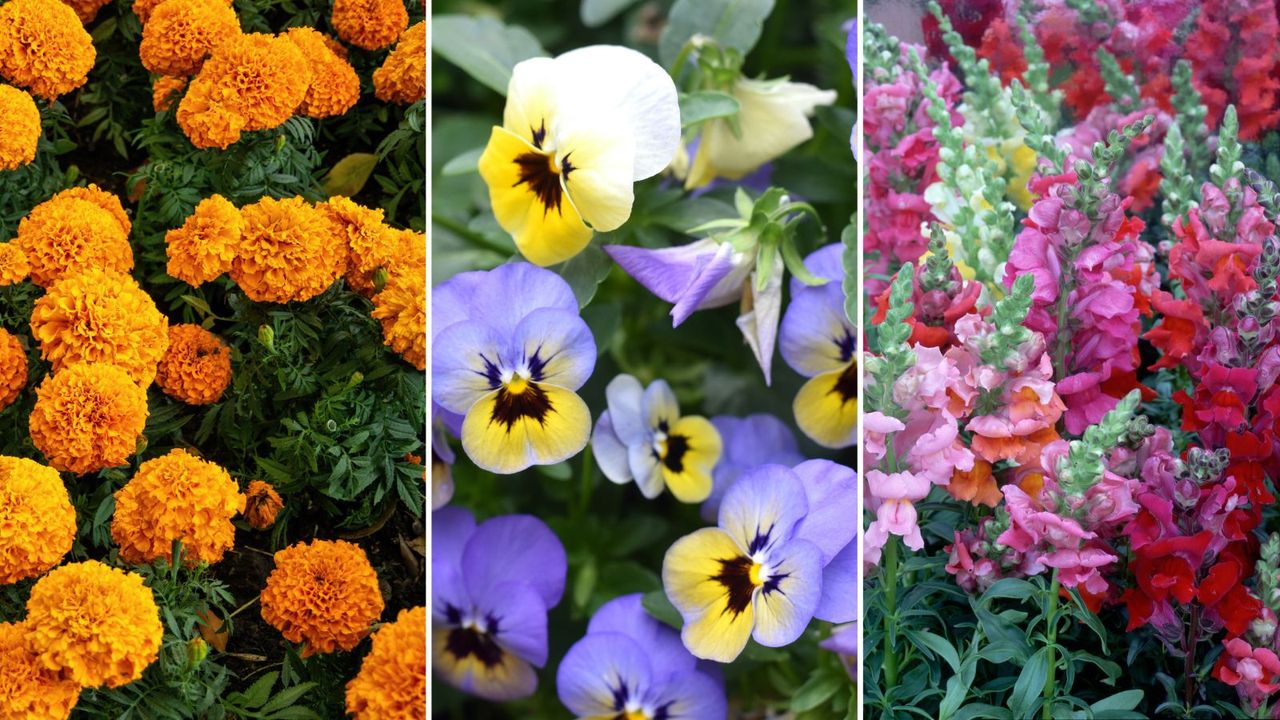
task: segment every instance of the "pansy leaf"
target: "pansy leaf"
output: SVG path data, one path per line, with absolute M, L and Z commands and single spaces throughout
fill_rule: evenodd
M 443 58 L 456 65 L 478 81 L 505 96 L 513 67 L 525 59 L 547 55 L 538 41 L 528 30 L 522 27 L 505 25 L 494 18 L 485 16 L 441 15 L 433 17 L 432 48 Z
M 673 628 L 680 629 L 683 625 L 683 620 L 678 611 L 671 602 L 664 591 L 653 591 L 643 594 L 642 603 L 645 610 L 655 619 Z
M 556 272 L 569 284 L 581 308 L 585 308 L 595 296 L 599 285 L 608 275 L 614 265 L 608 255 L 602 250 L 600 236 L 596 237 L 582 252 L 570 259 L 552 268 Z
M 464 175 L 478 172 L 478 163 L 484 149 L 483 147 L 477 147 L 466 151 L 454 157 L 445 163 L 439 172 L 443 176 L 453 176 Z
M 685 128 L 710 119 L 736 115 L 739 111 L 740 107 L 738 100 L 728 93 L 713 91 L 701 91 L 679 95 L 679 102 L 681 121 L 681 125 Z
M 842 260 L 844 268 L 843 290 L 845 297 L 845 304 L 844 308 L 847 319 L 856 327 L 858 325 L 857 306 L 859 275 L 857 252 L 856 221 L 856 215 L 850 217 L 850 222 L 844 229 L 841 236 L 843 247 Z
M 582 0 L 580 8 L 580 16 L 583 24 L 589 27 L 598 27 L 606 23 L 631 6 L 639 0 Z
M 764 21 L 773 10 L 774 0 L 678 0 L 672 8 L 667 25 L 659 41 L 659 58 L 664 67 L 671 68 L 689 40 L 696 35 L 709 36 L 722 45 L 733 48 L 745 55 L 754 47 L 761 34 Z

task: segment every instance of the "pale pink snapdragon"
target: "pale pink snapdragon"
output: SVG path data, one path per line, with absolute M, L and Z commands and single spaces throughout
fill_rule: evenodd
M 864 536 L 864 563 L 874 566 L 879 562 L 881 551 L 891 535 L 901 536 L 906 546 L 914 550 L 923 549 L 923 538 L 917 522 L 918 516 L 914 503 L 926 498 L 932 486 L 930 479 L 907 472 L 897 472 L 888 474 L 879 470 L 871 470 L 866 473 L 866 496 L 867 506 L 876 513 L 876 519 L 868 527 Z

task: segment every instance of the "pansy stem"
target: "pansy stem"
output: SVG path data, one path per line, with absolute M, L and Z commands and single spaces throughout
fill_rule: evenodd
M 1056 691 L 1056 643 L 1057 619 L 1060 585 L 1056 568 L 1049 588 L 1046 635 L 1047 672 L 1043 691 L 1042 720 L 1052 720 L 1052 704 Z
M 884 653 L 882 666 L 886 691 L 897 686 L 898 674 L 898 658 L 896 654 L 896 599 L 898 564 L 898 544 L 896 538 L 891 536 L 885 546 L 884 557 L 885 561 L 882 570 L 882 584 L 884 595 Z

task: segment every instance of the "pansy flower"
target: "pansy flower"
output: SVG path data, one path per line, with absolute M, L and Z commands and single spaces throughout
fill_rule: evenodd
M 666 486 L 680 502 L 695 503 L 705 500 L 712 491 L 712 470 L 721 456 L 722 444 L 719 433 L 710 421 L 700 416 L 681 416 L 678 402 L 670 386 L 664 380 L 656 380 L 645 389 L 635 377 L 626 374 L 615 377 L 606 388 L 608 408 L 601 416 L 592 434 L 592 449 L 603 472 L 614 483 L 623 484 L 634 480 L 647 499 L 656 498 Z
M 537 688 L 536 672 L 547 660 L 547 614 L 562 598 L 567 568 L 566 552 L 557 537 L 540 519 L 523 515 L 499 516 L 478 524 L 465 508 L 448 507 L 432 513 L 432 666 L 452 687 L 496 702 L 531 696 Z
M 795 435 L 789 427 L 775 416 L 765 413 L 758 413 L 745 417 L 717 416 L 710 419 L 721 436 L 723 449 L 721 457 L 712 473 L 713 485 L 711 493 L 701 506 L 701 516 L 709 522 L 715 522 L 723 495 L 745 472 L 765 464 L 795 465 L 803 461 Z
M 640 593 L 617 598 L 602 606 L 591 619 L 586 635 L 571 647 L 561 663 L 557 675 L 557 689 L 562 703 L 582 720 L 605 718 L 624 718 L 628 720 L 724 720 L 729 712 L 720 672 L 714 665 L 696 660 L 681 643 L 678 633 L 649 616 L 642 606 Z
M 802 481 L 793 470 L 777 465 L 762 465 L 730 487 L 722 502 L 717 527 L 703 528 L 676 541 L 665 554 L 662 573 L 665 592 L 684 619 L 682 639 L 687 649 L 699 658 L 731 663 L 743 651 L 749 637 L 768 647 L 782 647 L 795 641 L 804 631 L 821 602 L 824 549 L 808 539 L 802 523 L 811 510 Z M 816 531 L 827 523 L 815 523 L 812 529 Z M 846 508 L 846 518 L 853 514 Z
M 821 551 L 822 593 L 813 615 L 817 619 L 835 623 L 847 623 L 857 619 L 856 601 L 858 574 L 857 527 L 850 519 L 855 514 L 858 491 L 857 473 L 851 468 L 828 460 L 807 460 L 791 469 L 799 480 L 806 496 L 809 510 L 796 529 L 796 536 L 812 542 Z
M 793 405 L 797 424 L 804 433 L 824 447 L 841 448 L 853 445 L 856 441 L 858 397 L 856 356 L 856 330 L 843 313 L 844 301 L 841 286 L 844 274 L 840 244 L 831 244 L 809 255 L 803 262 L 812 274 L 834 281 L 820 286 L 809 286 L 793 278 L 791 284 L 792 299 L 782 319 L 780 345 L 782 356 L 795 371 L 809 378 L 797 395 Z
M 629 218 L 633 201 L 633 183 L 663 171 L 679 149 L 681 126 L 676 87 L 666 71 L 640 52 L 617 46 L 593 46 L 574 50 L 556 58 L 532 58 L 515 65 L 509 85 L 502 127 L 495 126 L 479 163 L 479 171 L 488 186 L 496 220 L 513 238 L 523 256 L 542 267 L 561 262 L 581 252 L 595 232 L 616 230 Z
M 496 473 L 514 473 L 535 465 L 555 464 L 580 452 L 588 441 L 591 423 L 589 408 L 575 392 L 588 379 L 595 365 L 596 347 L 590 330 L 578 314 L 578 304 L 568 284 L 558 274 L 524 263 L 513 263 L 488 271 L 461 273 L 435 289 L 432 319 L 433 335 L 432 381 L 433 401 L 445 410 L 463 415 L 461 434 L 463 449 L 477 466 Z

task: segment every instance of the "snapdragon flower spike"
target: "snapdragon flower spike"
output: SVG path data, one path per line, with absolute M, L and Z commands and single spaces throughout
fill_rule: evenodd
M 579 453 L 588 441 L 591 424 L 590 411 L 575 391 L 588 379 L 595 365 L 596 347 L 590 329 L 579 316 L 577 301 L 567 283 L 553 272 L 524 263 L 512 263 L 493 270 L 461 273 L 435 289 L 432 319 L 433 337 L 432 384 L 433 400 L 446 410 L 464 415 L 460 434 L 465 452 L 479 467 L 497 473 L 514 473 L 533 465 L 554 464 Z
M 495 126 L 479 163 L 479 171 L 488 186 L 495 218 L 528 260 L 543 267 L 570 259 L 588 245 L 594 231 L 617 230 L 629 217 L 633 201 L 633 183 L 662 172 L 679 150 L 681 128 L 676 88 L 668 73 L 640 52 L 617 46 L 592 46 L 575 50 L 555 58 L 532 58 L 515 65 L 509 85 L 502 127 Z
M 791 289 L 792 298 L 781 323 L 780 347 L 783 358 L 797 372 L 809 378 L 795 398 L 793 406 L 797 423 L 801 430 L 817 443 L 830 448 L 841 448 L 853 445 L 857 437 L 858 385 L 856 358 L 856 331 L 843 312 L 844 300 L 841 287 L 844 275 L 840 244 L 831 244 L 813 253 L 804 260 L 805 266 L 812 274 L 833 281 L 821 286 L 810 286 L 793 278 Z
M 537 690 L 536 670 L 547 661 L 547 614 L 562 598 L 567 568 L 566 552 L 557 537 L 540 519 L 523 515 L 500 516 L 478 524 L 468 510 L 452 506 L 432 513 L 432 639 L 433 667 L 452 687 L 489 700 L 502 701 L 528 697 Z
M 723 449 L 721 458 L 714 468 L 712 476 L 713 482 L 711 493 L 701 506 L 701 515 L 705 521 L 715 522 L 724 493 L 745 473 L 761 465 L 770 464 L 795 465 L 803 461 L 795 435 L 789 427 L 775 416 L 765 413 L 758 413 L 745 417 L 717 416 L 710 419 L 721 436 Z
M 586 636 L 572 646 L 561 663 L 557 675 L 557 690 L 562 703 L 582 720 L 604 718 L 622 718 L 626 720 L 725 720 L 728 711 L 723 682 L 717 666 L 696 660 L 683 646 L 677 632 L 650 617 L 642 607 L 640 593 L 620 597 L 602 606 L 591 619 Z
M 722 442 L 719 433 L 711 422 L 700 416 L 681 416 L 677 400 L 669 385 L 664 380 L 656 380 L 645 389 L 635 377 L 623 374 L 616 377 L 606 388 L 608 408 L 601 416 L 592 434 L 592 449 L 603 472 L 610 481 L 620 485 L 634 480 L 644 496 L 649 499 L 657 497 L 665 487 L 681 502 L 695 503 L 704 501 L 712 491 L 712 471 L 721 456 Z
M 801 524 L 810 510 L 803 483 L 794 471 L 782 466 L 770 465 L 759 467 L 728 490 L 722 504 L 717 527 L 704 528 L 681 538 L 668 549 L 664 559 L 662 575 L 665 592 L 684 620 L 681 636 L 686 648 L 698 658 L 730 663 L 743 651 L 750 636 L 763 646 L 780 647 L 795 641 L 806 629 L 821 601 L 824 551 L 803 534 Z

